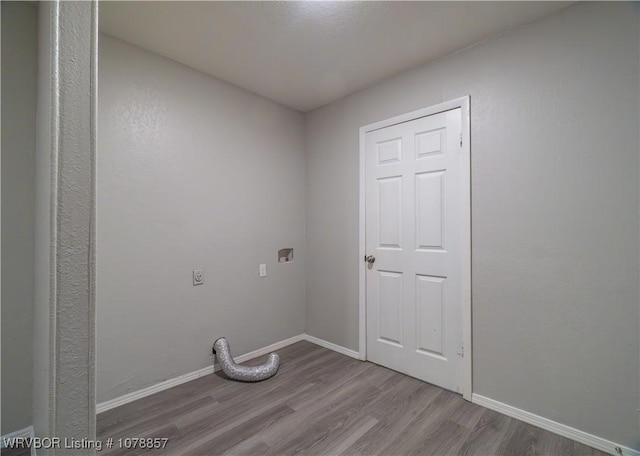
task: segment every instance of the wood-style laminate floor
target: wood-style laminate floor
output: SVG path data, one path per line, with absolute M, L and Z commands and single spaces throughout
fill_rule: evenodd
M 100 455 L 133 454 L 168 455 L 287 455 L 291 454 L 328 455 L 600 455 L 604 453 L 466 401 L 456 394 L 374 364 L 356 360 L 305 341 L 280 349 L 281 365 L 276 377 L 260 383 L 242 383 L 225 379 L 221 372 L 209 375 L 97 415 L 98 439 L 137 437 L 165 437 L 169 439 L 166 448 L 160 450 L 134 451 L 118 448 L 101 451 Z M 259 364 L 266 359 L 262 356 L 246 364 Z
M 29 456 L 31 455 L 31 451 L 30 449 L 25 447 L 26 448 L 4 448 L 0 449 L 0 455 L 3 456 Z

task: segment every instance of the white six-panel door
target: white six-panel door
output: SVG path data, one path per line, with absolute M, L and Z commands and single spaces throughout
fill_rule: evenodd
M 462 179 L 470 180 L 462 148 L 462 110 L 458 108 L 365 133 L 366 255 L 370 257 L 366 270 L 366 308 L 367 358 L 371 361 L 453 391 L 462 392 L 464 380 L 463 345 L 463 266 L 469 259 L 462 243 L 469 231 L 467 212 L 469 196 L 461 193 L 468 186 L 460 184 Z

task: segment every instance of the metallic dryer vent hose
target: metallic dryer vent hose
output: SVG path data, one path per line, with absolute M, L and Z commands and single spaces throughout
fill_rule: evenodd
M 223 371 L 229 378 L 247 382 L 255 382 L 267 379 L 275 375 L 279 367 L 279 355 L 274 353 L 270 354 L 266 363 L 256 366 L 244 366 L 236 364 L 231 356 L 228 343 L 223 336 L 214 342 L 213 348 L 213 352 L 216 356 L 220 364 Z

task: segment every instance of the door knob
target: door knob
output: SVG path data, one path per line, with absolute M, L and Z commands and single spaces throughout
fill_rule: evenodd
M 372 255 L 369 255 L 365 256 L 365 261 L 370 264 L 373 264 L 375 261 L 375 257 Z

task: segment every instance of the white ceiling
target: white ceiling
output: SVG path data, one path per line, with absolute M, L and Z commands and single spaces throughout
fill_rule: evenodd
M 564 8 L 573 2 L 262 2 L 157 2 L 153 1 L 121 2 L 100 2 L 100 31 L 157 53 L 300 111 L 308 111 L 398 73 Z

